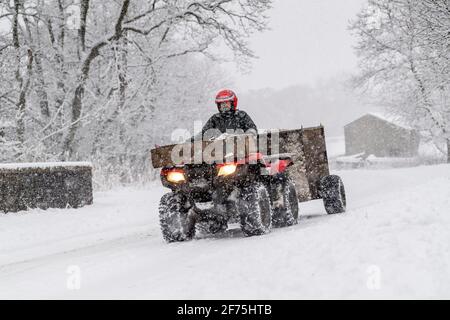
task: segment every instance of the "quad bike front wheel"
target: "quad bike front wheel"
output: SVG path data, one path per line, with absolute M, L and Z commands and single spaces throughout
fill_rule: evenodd
M 298 222 L 299 208 L 297 194 L 294 184 L 288 179 L 277 186 L 276 193 L 272 202 L 273 204 L 273 219 L 272 219 L 274 227 L 285 227 L 294 225 Z
M 195 234 L 195 218 L 192 213 L 191 207 L 183 195 L 174 193 L 173 192 L 164 195 L 161 199 L 159 207 L 159 212 L 160 224 L 164 240 L 168 242 L 178 242 L 191 240 Z
M 321 185 L 320 189 L 326 211 L 329 214 L 333 214 L 344 213 L 346 210 L 346 197 L 344 185 L 341 178 L 335 175 L 330 175 L 325 177 L 321 181 Z
M 272 223 L 272 211 L 269 194 L 263 183 L 257 183 L 253 185 L 243 188 L 240 193 L 237 203 L 237 207 L 240 218 L 241 229 L 245 236 L 250 236 L 261 235 L 270 232 Z

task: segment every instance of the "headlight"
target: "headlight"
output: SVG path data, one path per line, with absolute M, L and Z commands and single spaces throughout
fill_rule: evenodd
M 235 164 L 224 164 L 226 165 L 221 165 L 219 168 L 218 176 L 227 176 L 232 174 L 236 172 L 237 168 L 237 165 Z
M 180 183 L 186 181 L 186 179 L 183 171 L 179 170 L 175 171 L 169 171 L 167 174 L 167 180 L 172 183 Z

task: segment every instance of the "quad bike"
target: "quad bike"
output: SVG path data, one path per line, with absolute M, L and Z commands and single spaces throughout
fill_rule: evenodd
M 346 202 L 344 186 L 341 179 L 337 176 L 329 174 L 323 127 L 302 129 L 277 131 L 276 135 L 271 131 L 259 134 L 257 138 L 247 135 L 232 137 L 235 148 L 231 154 L 226 154 L 222 139 L 200 142 L 200 148 L 196 149 L 193 142 L 183 146 L 175 145 L 160 147 L 152 150 L 152 163 L 155 168 L 162 168 L 160 176 L 163 185 L 173 191 L 162 197 L 159 209 L 160 223 L 164 240 L 168 242 L 184 241 L 192 239 L 197 231 L 214 234 L 225 231 L 230 223 L 239 223 L 244 236 L 261 235 L 270 232 L 271 228 L 292 226 L 298 222 L 299 210 L 299 202 L 322 198 L 328 215 L 345 212 Z M 215 157 L 213 161 L 202 158 L 207 148 L 215 150 L 223 149 L 226 156 Z M 174 161 L 173 156 L 175 148 L 182 150 L 182 157 Z M 243 152 L 239 152 L 237 145 L 242 146 Z M 276 141 L 278 149 L 273 148 Z M 199 159 L 197 150 L 201 153 Z

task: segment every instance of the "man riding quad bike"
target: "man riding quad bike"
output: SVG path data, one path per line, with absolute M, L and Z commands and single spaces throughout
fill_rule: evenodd
M 285 170 L 294 163 L 289 154 L 265 156 L 258 152 L 251 153 L 240 159 L 233 158 L 229 161 L 221 162 L 188 164 L 164 167 L 161 171 L 161 179 L 164 186 L 169 188 L 173 191 L 163 196 L 160 203 L 159 212 L 160 223 L 164 239 L 169 242 L 190 240 L 194 237 L 196 229 L 213 234 L 225 231 L 230 223 L 239 223 L 244 236 L 262 235 L 270 231 L 272 227 L 290 226 L 297 223 L 298 215 L 298 201 L 296 189 Z M 216 104 L 219 112 L 211 117 L 202 129 L 202 140 L 212 140 L 221 135 L 233 132 L 233 136 L 257 136 L 257 128 L 248 114 L 237 109 L 238 101 L 236 94 L 230 90 L 222 90 L 216 97 Z

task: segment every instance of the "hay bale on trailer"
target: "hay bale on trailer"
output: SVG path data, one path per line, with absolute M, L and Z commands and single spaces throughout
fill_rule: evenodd
M 54 208 L 65 208 L 69 207 L 76 208 L 92 204 L 93 200 L 92 187 L 92 164 L 83 162 L 63 162 L 59 163 L 34 163 L 12 164 L 0 164 L 0 212 L 15 212 L 32 208 L 39 208 L 43 209 Z

